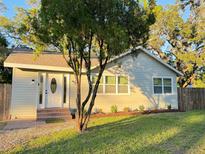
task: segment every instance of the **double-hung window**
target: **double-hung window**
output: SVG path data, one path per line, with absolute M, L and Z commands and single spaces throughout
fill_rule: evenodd
M 128 78 L 127 76 L 118 76 L 118 93 L 125 93 L 123 94 L 129 93 L 129 89 Z
M 115 94 L 116 92 L 116 76 L 105 76 L 105 93 L 110 94 Z
M 98 94 L 112 95 L 125 94 L 129 94 L 129 85 L 128 78 L 127 76 L 115 75 L 103 75 L 101 78 L 98 90 Z M 94 75 L 93 74 L 92 79 L 93 86 L 95 85 L 97 78 L 98 77 Z
M 103 93 L 103 78 L 101 77 L 100 83 L 98 89 L 98 93 Z M 98 76 L 94 76 L 96 75 L 92 76 L 92 83 L 94 89 L 94 86 L 97 80 Z
M 154 77 L 153 80 L 153 86 L 154 94 L 171 94 L 172 92 L 172 78 L 166 77 Z

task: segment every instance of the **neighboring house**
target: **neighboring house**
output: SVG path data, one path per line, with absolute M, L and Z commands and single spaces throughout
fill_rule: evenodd
M 118 107 L 118 111 L 122 111 L 126 106 L 133 110 L 138 109 L 142 104 L 147 109 L 165 109 L 169 104 L 173 108 L 178 109 L 177 90 L 177 76 L 183 75 L 181 73 L 158 58 L 153 55 L 142 47 L 138 47 L 134 52 L 129 51 L 121 55 L 110 60 L 103 75 L 96 100 L 94 110 L 100 109 L 104 112 L 110 112 L 111 106 L 115 105 Z M 75 80 L 72 69 L 68 67 L 62 55 L 58 53 L 42 53 L 39 57 L 35 57 L 31 52 L 14 52 L 4 61 L 4 66 L 13 68 L 12 90 L 11 107 L 10 113 L 12 118 L 37 118 L 37 111 L 48 108 L 76 108 L 75 102 L 76 94 Z M 88 90 L 88 85 L 86 75 L 82 76 L 82 94 L 83 99 L 86 95 Z M 92 80 L 95 80 L 95 75 L 98 71 L 98 62 L 96 58 L 92 58 Z

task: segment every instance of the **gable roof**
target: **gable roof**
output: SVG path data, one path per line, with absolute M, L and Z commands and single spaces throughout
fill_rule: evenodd
M 143 52 L 158 62 L 163 65 L 177 74 L 181 76 L 183 76 L 183 73 L 182 73 L 170 65 L 166 63 L 158 57 L 154 55 L 147 50 L 141 46 L 139 46 L 137 47 L 132 50 L 131 49 L 124 53 L 120 54 L 120 55 L 113 58 L 108 61 L 108 63 L 110 63 L 117 60 L 130 54 L 133 52 L 138 50 L 139 52 L 139 50 Z M 91 69 L 94 69 L 98 67 L 100 66 L 96 66 Z
M 42 53 L 39 57 L 35 58 L 34 54 L 31 52 L 21 52 L 17 51 L 19 52 L 14 52 L 9 55 L 5 61 L 4 64 L 5 67 L 14 67 L 28 69 L 42 70 L 61 71 L 65 71 L 72 72 L 72 69 L 68 67 L 68 66 L 66 62 L 61 53 Z M 130 54 L 131 53 L 137 50 L 139 51 L 139 50 L 143 52 L 158 62 L 163 65 L 167 68 L 171 70 L 177 74 L 181 76 L 183 75 L 182 73 L 163 61 L 159 58 L 150 53 L 149 51 L 144 48 L 140 46 L 135 48 L 132 51 L 131 49 L 126 52 L 119 55 L 109 60 L 108 63 L 110 63 L 119 59 Z M 95 69 L 99 67 L 97 58 L 93 58 L 91 59 L 92 67 L 90 68 Z M 83 71 L 85 71 L 84 68 Z

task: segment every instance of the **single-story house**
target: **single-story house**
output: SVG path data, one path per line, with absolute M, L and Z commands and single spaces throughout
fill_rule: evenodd
M 177 76 L 181 76 L 183 74 L 161 60 L 142 47 L 138 47 L 135 51 L 129 51 L 114 58 L 109 61 L 105 70 L 100 84 L 94 108 L 94 110 L 100 110 L 103 112 L 111 112 L 111 106 L 117 105 L 118 111 L 122 111 L 124 108 L 128 107 L 133 110 L 138 109 L 143 106 L 146 109 L 166 109 L 169 104 L 173 109 L 178 109 L 177 90 Z M 5 67 L 13 68 L 12 89 L 11 107 L 10 110 L 11 118 L 37 118 L 38 112 L 44 109 L 66 109 L 76 108 L 75 98 L 76 100 L 76 84 L 72 69 L 68 67 L 66 62 L 60 53 L 42 53 L 39 57 L 35 58 L 34 53 L 26 51 L 17 52 L 13 51 L 7 58 L 4 63 Z M 82 80 L 82 94 L 83 99 L 86 95 L 88 90 L 86 75 L 83 75 Z M 92 58 L 92 80 L 95 80 L 95 75 L 98 71 L 97 58 Z M 85 74 L 85 69 L 82 70 Z

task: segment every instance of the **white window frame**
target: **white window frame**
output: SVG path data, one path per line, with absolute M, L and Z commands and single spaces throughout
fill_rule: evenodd
M 101 84 L 103 87 L 103 91 L 102 93 L 98 93 L 97 91 L 97 95 L 130 95 L 130 79 L 128 75 L 118 74 L 112 75 L 114 74 L 104 74 L 106 75 L 102 75 L 103 83 Z M 128 93 L 118 93 L 118 77 L 120 76 L 126 76 L 128 79 Z M 115 87 L 116 91 L 115 93 L 106 93 L 106 82 L 105 84 L 106 80 L 106 76 L 115 76 L 115 77 L 116 84 L 115 82 L 116 89 Z M 91 76 L 91 80 L 92 82 L 92 77 L 98 75 L 95 73 L 96 74 L 92 73 Z
M 153 76 L 152 79 L 152 91 L 154 95 L 173 95 L 173 84 L 174 86 L 173 81 L 173 77 L 169 76 Z M 161 78 L 162 80 L 162 93 L 161 94 L 157 93 L 154 93 L 154 78 Z M 164 85 L 163 81 L 164 83 L 163 79 L 166 78 L 171 79 L 171 93 L 164 93 Z

